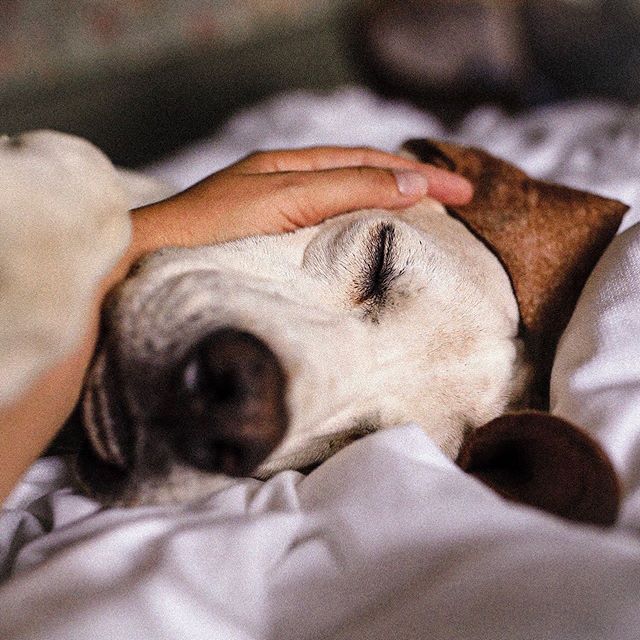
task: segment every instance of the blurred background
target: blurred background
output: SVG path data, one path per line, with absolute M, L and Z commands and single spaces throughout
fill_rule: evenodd
M 327 91 L 345 84 L 365 84 L 383 95 L 405 98 L 435 113 L 451 125 L 475 105 L 491 103 L 513 111 L 570 98 L 589 96 L 630 103 L 640 100 L 640 0 L 402 0 L 78 0 L 0 0 L 0 131 L 6 134 L 45 126 L 89 137 L 122 166 L 140 166 L 214 131 L 236 110 L 288 89 Z

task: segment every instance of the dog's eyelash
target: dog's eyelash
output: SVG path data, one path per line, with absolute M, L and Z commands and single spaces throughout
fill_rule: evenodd
M 392 224 L 384 223 L 376 227 L 371 234 L 364 259 L 365 265 L 357 286 L 356 302 L 360 304 L 371 303 L 378 305 L 382 303 L 392 283 L 397 278 L 395 240 L 395 230 Z

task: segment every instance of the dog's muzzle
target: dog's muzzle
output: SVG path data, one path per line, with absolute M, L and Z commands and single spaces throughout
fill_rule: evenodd
M 254 335 L 231 327 L 223 327 L 207 334 L 192 345 L 183 357 L 158 369 L 155 373 L 144 377 L 122 375 L 114 350 L 103 349 L 95 360 L 85 388 L 82 404 L 83 422 L 88 438 L 76 464 L 79 481 L 89 492 L 106 500 L 125 495 L 129 484 L 168 473 L 174 465 L 235 477 L 249 475 L 280 445 L 288 426 L 285 373 L 277 357 L 263 341 Z M 125 388 L 122 378 L 130 380 Z M 137 384 L 131 384 L 131 378 L 137 378 Z
M 179 460 L 201 470 L 233 476 L 246 476 L 269 456 L 284 437 L 287 426 L 287 413 L 284 399 L 285 375 L 276 356 L 261 340 L 249 333 L 229 328 L 223 328 L 208 335 L 194 346 L 177 370 L 168 395 L 170 403 L 159 426 Z

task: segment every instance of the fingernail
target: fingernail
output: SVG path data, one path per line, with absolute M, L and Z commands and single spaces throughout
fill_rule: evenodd
M 422 195 L 426 195 L 428 191 L 428 181 L 425 175 L 418 172 L 409 170 L 393 170 L 399 193 L 404 196 L 411 197 Z

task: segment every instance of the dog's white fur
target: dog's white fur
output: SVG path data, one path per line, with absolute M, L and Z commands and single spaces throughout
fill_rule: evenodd
M 264 478 L 284 468 L 299 468 L 321 461 L 363 432 L 416 420 L 451 458 L 456 455 L 465 432 L 492 419 L 521 396 L 525 386 L 523 348 L 518 337 L 518 309 L 507 274 L 494 255 L 438 202 L 428 199 L 400 213 L 372 210 L 355 212 L 288 235 L 251 238 L 217 246 L 165 250 L 147 258 L 118 291 L 109 312 L 109 326 L 115 335 L 122 376 L 140 375 L 168 357 L 178 361 L 196 341 L 215 329 L 228 326 L 251 332 L 263 340 L 280 359 L 289 381 L 286 400 L 291 422 L 283 442 L 254 473 Z M 394 227 L 395 274 L 385 305 L 376 312 L 353 298 L 371 239 L 383 224 Z M 175 501 L 190 498 L 221 485 L 215 477 L 175 464 L 171 473 L 159 483 L 141 484 L 126 500 L 130 503 Z M 95 449 L 109 461 L 108 446 L 108 420 L 99 430 L 88 422 Z M 90 384 L 99 391 L 104 371 L 96 368 Z M 127 400 L 135 421 L 137 398 L 129 396 Z

